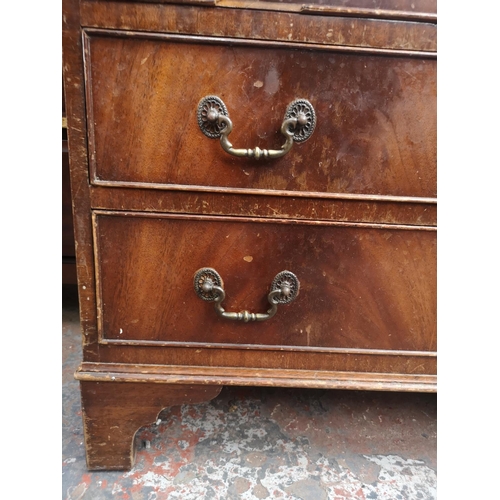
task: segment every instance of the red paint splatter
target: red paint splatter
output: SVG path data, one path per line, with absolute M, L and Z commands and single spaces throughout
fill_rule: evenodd
M 92 480 L 92 478 L 90 474 L 83 474 L 82 477 L 82 482 L 83 482 L 88 486 L 89 486 Z

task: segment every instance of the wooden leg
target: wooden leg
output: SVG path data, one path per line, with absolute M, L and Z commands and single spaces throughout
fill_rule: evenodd
M 209 401 L 220 393 L 222 386 L 149 383 L 107 382 L 88 382 L 80 381 L 87 464 L 88 470 L 126 470 L 132 467 L 135 459 L 134 436 L 139 428 L 155 421 L 160 411 L 165 407 Z

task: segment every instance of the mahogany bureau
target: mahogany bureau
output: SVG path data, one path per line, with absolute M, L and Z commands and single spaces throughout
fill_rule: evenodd
M 164 407 L 213 399 L 224 385 L 240 385 L 436 392 L 436 4 L 429 0 L 324 0 L 318 3 L 270 2 L 263 0 L 63 0 L 63 57 L 83 348 L 83 361 L 76 373 L 81 390 L 88 469 L 127 469 L 134 463 L 134 432 L 153 421 Z

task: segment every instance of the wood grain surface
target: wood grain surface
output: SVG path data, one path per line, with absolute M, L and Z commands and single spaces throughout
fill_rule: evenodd
M 370 56 L 357 56 L 300 50 L 267 50 L 263 48 L 180 42 L 170 38 L 159 40 L 94 36 L 87 39 L 88 114 L 91 127 L 90 142 L 94 180 L 139 183 L 331 193 L 353 193 L 429 197 L 436 197 L 436 73 L 434 60 Z M 316 130 L 308 141 L 294 145 L 290 153 L 279 160 L 257 162 L 251 159 L 234 158 L 223 151 L 218 141 L 205 137 L 199 129 L 196 117 L 198 102 L 207 95 L 218 95 L 225 103 L 235 127 L 229 138 L 236 147 L 279 149 L 284 141 L 279 131 L 287 105 L 299 97 L 310 100 L 317 113 Z
M 436 1 L 378 0 L 373 2 L 325 0 L 303 3 L 250 0 L 174 0 L 143 1 L 63 0 L 63 66 L 84 362 L 75 375 L 81 385 L 87 464 L 90 469 L 124 469 L 133 465 L 133 437 L 139 427 L 153 421 L 164 406 L 206 401 L 216 396 L 224 384 L 383 390 L 436 391 L 436 381 L 436 194 Z M 207 95 L 217 95 L 226 103 L 234 128 L 229 138 L 236 148 L 280 149 L 284 139 L 279 131 L 287 105 L 296 98 L 308 99 L 316 109 L 317 126 L 309 141 L 294 145 L 287 156 L 269 163 L 231 157 L 199 130 L 196 117 L 198 101 Z M 194 292 L 193 275 L 200 267 L 215 267 L 224 281 L 226 311 L 266 312 L 269 287 L 276 274 L 286 269 L 298 275 L 302 288 L 294 303 L 279 306 L 275 318 L 259 323 L 232 322 L 217 315 L 212 303 L 202 301 Z
M 338 221 L 427 226 L 437 226 L 437 204 L 435 199 L 393 197 L 362 195 L 332 195 L 328 198 L 323 198 L 304 196 L 277 195 L 270 191 L 253 194 L 230 193 L 222 191 L 208 191 L 204 192 L 184 190 L 153 190 L 145 188 L 112 188 L 108 186 L 92 186 L 90 193 L 93 208 L 122 211 L 185 213 L 204 215 L 222 215 Z
M 404 229 L 339 226 L 325 224 L 271 220 L 259 221 L 229 218 L 132 214 L 99 214 L 96 218 L 96 257 L 98 265 L 100 329 L 102 339 L 130 341 L 184 342 L 206 344 L 252 344 L 261 345 L 433 351 L 436 347 L 436 232 L 414 228 Z M 215 267 L 225 283 L 226 297 L 223 307 L 229 311 L 265 312 L 269 307 L 267 296 L 274 276 L 285 269 L 294 272 L 301 282 L 300 294 L 293 303 L 280 306 L 275 317 L 265 322 L 244 324 L 227 320 L 217 315 L 212 304 L 197 298 L 193 288 L 193 275 L 201 267 Z
M 135 455 L 135 446 L 134 435 L 139 428 L 155 421 L 160 411 L 165 407 L 209 401 L 218 395 L 222 387 L 205 385 L 144 384 L 130 383 L 113 384 L 98 382 L 80 382 L 82 401 L 82 411 L 86 449 L 87 466 L 89 470 L 119 470 L 128 469 L 133 466 Z
M 291 387 L 360 390 L 364 389 L 397 391 L 408 390 L 427 392 L 436 391 L 436 376 L 429 374 L 392 374 L 361 372 L 350 372 L 330 370 L 315 371 L 311 370 L 271 369 L 236 367 L 219 367 L 215 372 L 212 367 L 202 366 L 138 365 L 111 363 L 82 363 L 74 376 L 80 381 L 141 383 L 156 384 L 175 384 L 188 385 L 193 384 L 208 385 L 225 385 L 248 386 L 258 385 L 269 387 Z
M 274 5 L 271 12 L 265 8 L 270 5 L 259 1 L 225 6 L 213 8 L 209 6 L 201 8 L 193 5 L 169 5 L 156 2 L 104 2 L 90 0 L 81 2 L 82 26 L 119 30 L 197 35 L 216 37 L 292 42 L 323 45 L 346 52 L 399 53 L 434 56 L 437 48 L 437 30 L 435 14 L 431 13 L 429 22 L 396 21 L 378 16 L 375 8 L 372 16 L 353 16 L 324 12 L 312 6 L 300 11 L 290 12 L 290 4 Z
M 80 5 L 78 0 L 64 0 L 63 5 L 63 24 L 62 28 L 63 50 L 63 70 L 65 105 L 65 111 L 67 116 L 69 161 L 71 184 L 71 196 L 74 209 L 73 216 L 80 316 L 84 354 L 89 359 L 97 359 L 97 331 L 93 251 L 88 158 L 87 125 L 85 107 L 85 83 L 80 15 Z

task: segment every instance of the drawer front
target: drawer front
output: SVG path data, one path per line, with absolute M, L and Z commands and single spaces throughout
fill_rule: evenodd
M 427 228 L 391 227 L 295 221 L 157 214 L 100 212 L 94 213 L 100 342 L 142 345 L 190 345 L 203 347 L 256 348 L 260 346 L 293 347 L 298 350 L 340 348 L 418 351 L 434 351 L 436 347 L 436 232 Z M 246 323 L 222 318 L 216 313 L 213 303 L 203 301 L 195 293 L 193 282 L 194 273 L 201 267 L 214 268 L 222 277 L 226 298 L 222 305 L 226 311 L 264 313 L 270 308 L 267 298 L 273 278 L 284 269 L 293 272 L 300 280 L 300 292 L 293 302 L 279 306 L 276 315 L 267 321 Z
M 323 197 L 333 193 L 426 197 L 436 197 L 436 60 L 398 55 L 348 54 L 328 49 L 300 50 L 291 45 L 251 41 L 217 42 L 209 38 L 165 35 L 102 33 L 95 29 L 86 35 L 87 106 L 91 160 L 91 179 L 94 184 L 135 186 L 165 189 L 213 190 L 318 196 Z M 236 158 L 223 151 L 219 141 L 203 135 L 197 121 L 198 102 L 207 95 L 219 96 L 226 106 L 233 126 L 229 139 L 235 148 L 280 149 L 285 141 L 280 129 L 288 105 L 296 99 L 308 99 L 316 111 L 316 127 L 308 141 L 294 144 L 289 153 L 279 159 L 258 161 L 253 158 Z

